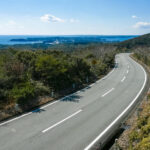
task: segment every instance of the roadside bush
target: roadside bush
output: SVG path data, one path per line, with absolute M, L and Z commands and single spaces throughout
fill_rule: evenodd
M 21 106 L 19 107 L 22 107 L 23 109 L 24 105 L 29 105 L 31 100 L 36 97 L 35 89 L 35 85 L 27 81 L 28 82 L 17 84 L 19 85 L 15 85 L 11 92 L 11 94 L 12 98 Z
M 140 140 L 140 136 L 138 131 L 137 130 L 133 130 L 135 131 L 132 131 L 130 135 L 130 140 L 132 144 L 133 140 L 134 142 Z
M 150 136 L 146 138 L 143 138 L 141 142 L 133 149 L 136 150 L 150 150 Z
M 50 88 L 44 85 L 42 82 L 36 81 L 35 84 L 35 92 L 37 96 L 40 95 L 38 96 L 46 95 L 50 93 Z
M 89 54 L 84 58 L 88 59 L 95 58 L 95 56 L 94 55 L 90 53 L 91 54 Z

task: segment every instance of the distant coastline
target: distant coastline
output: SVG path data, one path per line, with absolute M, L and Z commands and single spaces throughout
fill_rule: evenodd
M 52 45 L 62 43 L 60 44 L 75 43 L 87 43 L 91 42 L 96 43 L 109 43 L 120 42 L 137 37 L 139 36 L 137 35 L 63 35 L 65 36 L 59 35 L 55 36 L 33 35 L 0 35 L 0 45 L 7 45 L 30 44 L 50 44 Z

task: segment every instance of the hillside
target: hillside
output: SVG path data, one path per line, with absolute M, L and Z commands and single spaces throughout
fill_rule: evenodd
M 142 47 L 142 46 L 145 47 L 150 47 L 150 33 L 148 34 L 146 34 L 132 39 L 124 41 L 118 44 L 119 48 L 124 47 L 130 49 L 131 48 L 135 48 L 139 46 Z

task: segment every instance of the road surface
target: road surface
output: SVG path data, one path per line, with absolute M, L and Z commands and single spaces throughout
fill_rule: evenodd
M 0 123 L 0 150 L 88 150 L 98 141 L 102 143 L 109 137 L 111 133 L 115 128 L 122 120 L 124 116 L 132 107 L 136 102 L 138 97 L 144 88 L 146 83 L 147 77 L 145 72 L 143 68 L 133 60 L 129 56 L 128 54 L 120 54 L 116 56 L 116 61 L 118 64 L 118 66 L 110 72 L 107 76 L 86 88 L 73 94 L 44 106 L 37 110 L 28 113 L 13 119 L 6 122 Z

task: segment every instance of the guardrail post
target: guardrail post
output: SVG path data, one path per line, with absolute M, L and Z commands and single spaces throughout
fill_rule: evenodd
M 74 82 L 72 85 L 73 89 L 75 89 L 75 85 L 76 86 Z
M 51 92 L 51 97 L 54 97 L 54 91 Z

